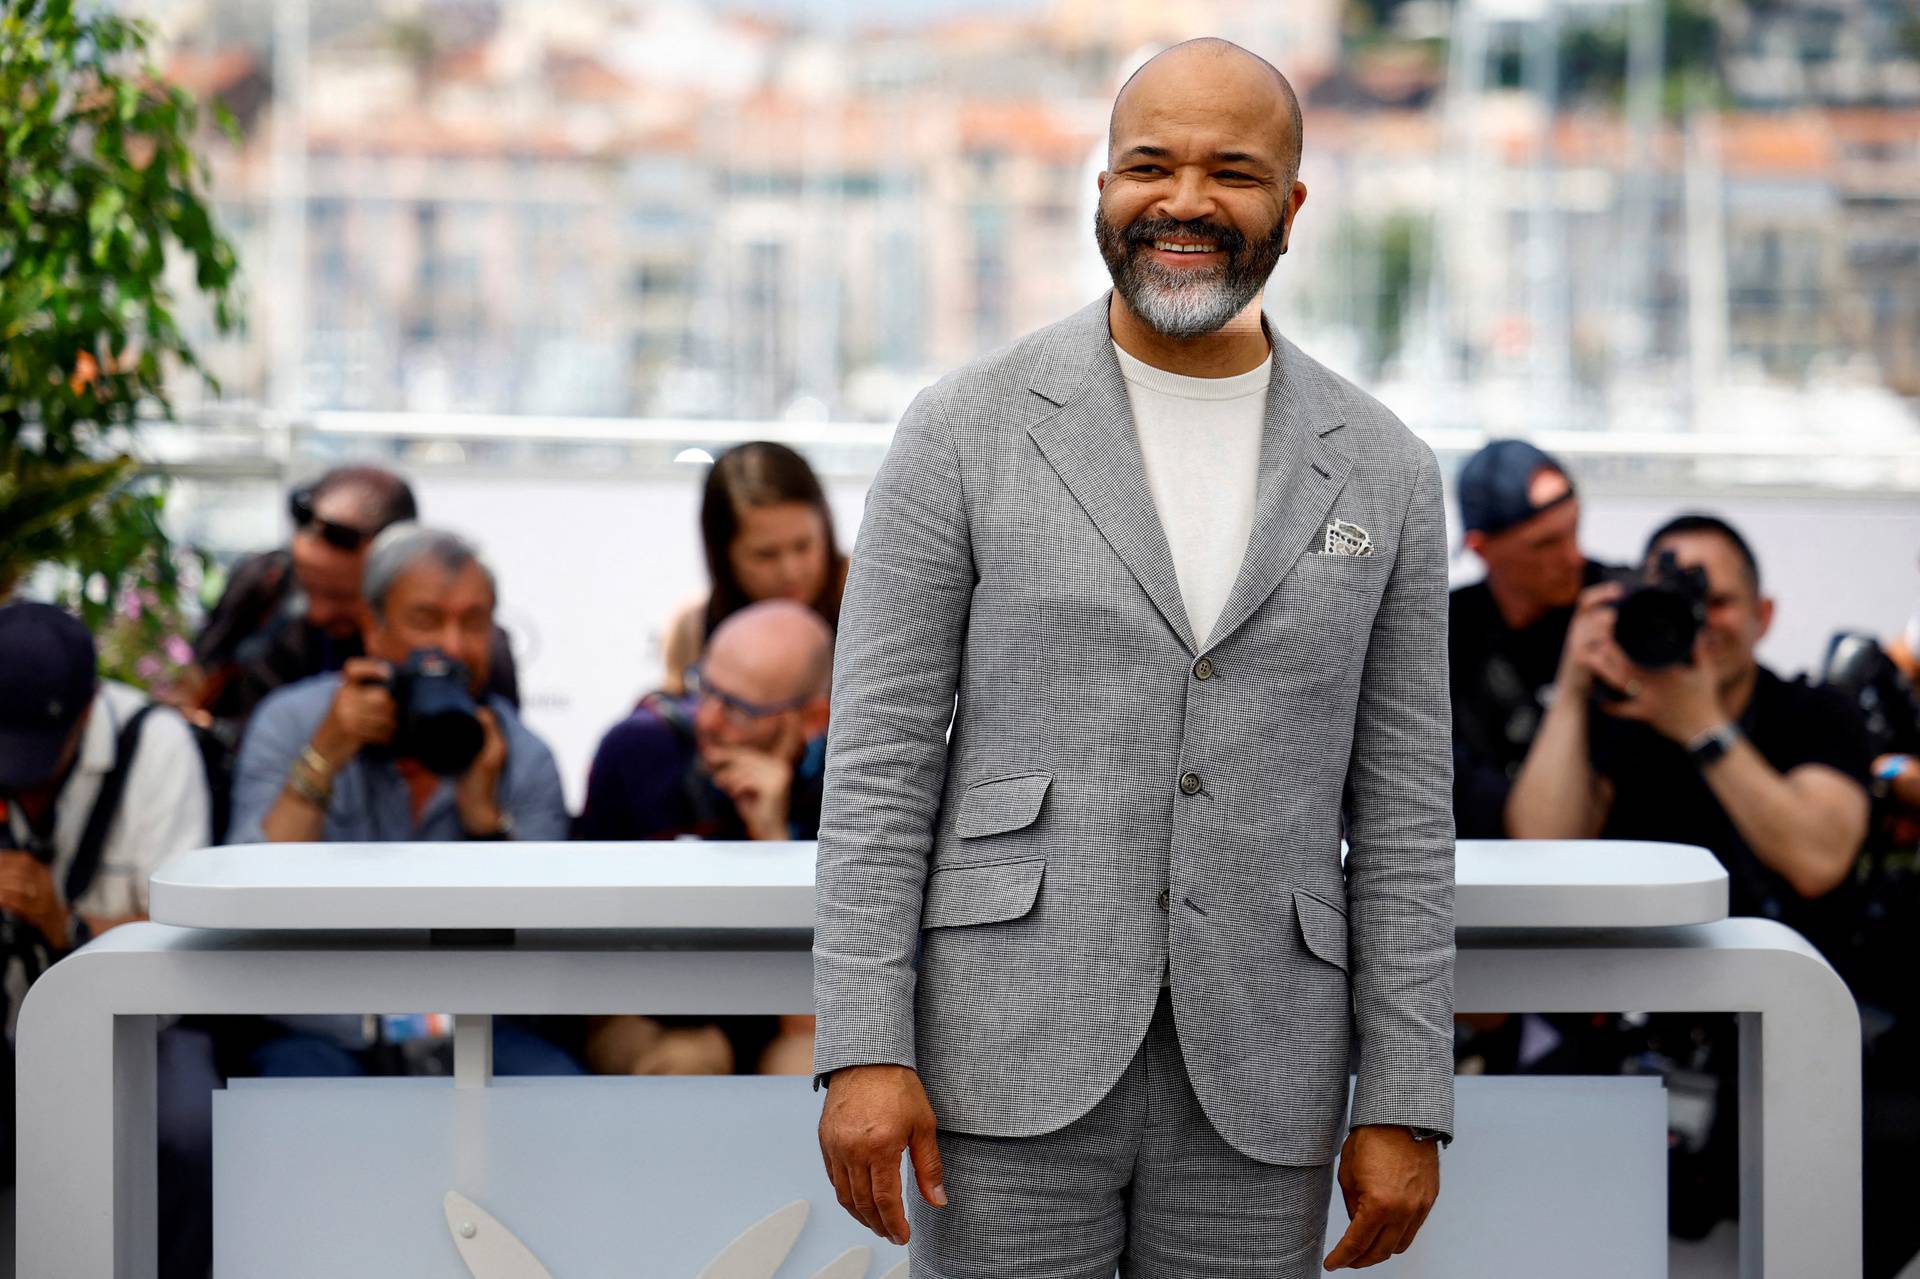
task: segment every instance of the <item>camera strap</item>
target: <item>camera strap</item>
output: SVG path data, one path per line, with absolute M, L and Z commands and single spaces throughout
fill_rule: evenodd
M 102 782 L 67 873 L 65 889 L 66 901 L 70 907 L 84 895 L 98 871 L 108 833 L 124 795 L 144 721 L 158 705 L 150 701 L 138 709 L 121 728 L 116 739 L 113 766 Z

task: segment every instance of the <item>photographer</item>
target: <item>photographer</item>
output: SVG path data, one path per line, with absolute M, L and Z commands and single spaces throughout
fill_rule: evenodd
M 359 842 L 566 839 L 568 822 L 557 768 L 547 745 L 525 728 L 504 698 L 484 695 L 496 596 L 494 579 L 470 544 L 453 534 L 408 523 L 393 526 L 376 538 L 368 553 L 366 653 L 336 674 L 317 676 L 276 692 L 259 706 L 243 739 L 235 784 L 233 842 Z M 224 1046 L 234 1073 L 274 1076 L 353 1076 L 379 1069 L 379 1048 L 359 1016 L 301 1016 L 248 1024 Z M 494 1025 L 496 1070 L 503 1075 L 578 1074 L 581 1067 L 569 1052 L 525 1020 L 500 1018 Z
M 1760 593 L 1758 565 L 1740 534 L 1716 517 L 1688 514 L 1667 523 L 1650 538 L 1646 558 L 1650 568 L 1671 551 L 1677 568 L 1703 570 L 1698 633 L 1674 663 L 1653 670 L 1632 661 L 1615 634 L 1626 583 L 1607 583 L 1585 590 L 1569 630 L 1553 700 L 1508 802 L 1508 826 L 1514 837 L 1646 839 L 1698 844 L 1711 850 L 1729 870 L 1731 913 L 1779 918 L 1829 950 L 1844 912 L 1830 895 L 1846 881 L 1867 829 L 1867 746 L 1857 715 L 1832 691 L 1784 681 L 1756 661 L 1753 651 L 1772 621 L 1774 602 Z
M 1761 594 L 1758 566 L 1744 539 L 1723 520 L 1690 514 L 1664 524 L 1649 540 L 1639 580 L 1596 585 L 1583 592 L 1568 634 L 1551 703 L 1506 808 L 1509 830 L 1515 838 L 1611 838 L 1695 844 L 1709 849 L 1728 870 L 1730 913 L 1774 918 L 1797 930 L 1838 963 L 1858 905 L 1848 879 L 1866 832 L 1868 751 L 1861 723 L 1845 700 L 1828 689 L 1787 682 L 1757 663 L 1754 651 L 1773 619 L 1773 601 Z M 1737 1209 L 1734 1028 L 1729 1016 L 1657 1016 L 1612 1038 L 1616 1057 L 1661 1074 L 1676 1094 L 1702 1088 L 1712 1104 L 1703 1111 L 1676 1109 L 1670 1134 L 1668 1180 L 1670 1230 L 1683 1237 L 1699 1237 Z
M 227 747 L 222 765 L 231 768 L 233 750 L 257 706 L 274 691 L 310 677 L 342 670 L 346 662 L 363 654 L 367 617 L 362 585 L 370 544 L 387 527 L 418 519 L 415 494 L 401 477 L 378 466 L 338 466 L 288 495 L 292 537 L 285 546 L 245 558 L 234 566 L 226 587 L 194 642 L 194 671 L 175 697 Z M 490 638 L 486 690 L 518 706 L 517 676 L 508 636 L 496 625 Z M 216 836 L 224 832 L 223 814 L 216 808 Z
M 79 620 L 51 605 L 22 601 L 0 607 L 0 851 L 0 910 L 10 921 L 29 925 L 54 959 L 109 926 L 145 917 L 149 873 L 164 856 L 206 843 L 209 800 L 200 755 L 185 723 L 172 710 L 151 709 L 147 697 L 129 686 L 97 680 L 94 640 Z
M 1455 833 L 1461 838 L 1506 837 L 1505 808 L 1511 786 L 1542 720 L 1579 592 L 1603 579 L 1605 566 L 1584 556 L 1579 545 L 1580 498 L 1570 478 L 1556 459 L 1521 439 L 1492 440 L 1462 465 L 1456 486 L 1465 547 L 1485 564 L 1484 579 L 1452 590 L 1449 601 L 1449 679 L 1453 719 Z
M 489 671 L 495 592 L 493 577 L 463 538 L 410 523 L 383 532 L 369 550 L 364 585 L 369 607 L 364 639 L 367 656 L 350 660 L 340 673 L 314 677 L 272 694 L 257 710 L 243 740 L 234 788 L 232 842 L 565 839 L 568 820 L 556 766 L 548 747 L 524 727 L 504 698 L 483 695 Z
M 210 800 L 201 754 L 185 721 L 130 686 L 98 679 L 94 639 L 78 619 L 45 603 L 19 602 L 0 607 L 0 920 L 9 1030 L 26 988 L 39 972 L 94 935 L 147 916 L 150 872 L 167 856 L 208 843 Z M 160 1276 L 204 1275 L 211 1253 L 210 1097 L 216 1078 L 212 1044 L 204 1033 L 173 1024 L 157 1035 Z M 10 1041 L 0 1045 L 3 1183 L 14 1177 L 12 1051 Z
M 818 836 L 833 646 L 833 632 L 813 608 L 790 600 L 766 600 L 738 609 L 715 629 L 701 661 L 688 668 L 690 698 L 648 697 L 634 713 L 607 733 L 595 755 L 576 837 L 591 840 L 811 840 Z M 586 1058 L 598 1073 L 811 1073 L 812 1017 L 655 1018 L 624 1016 L 596 1019 L 588 1034 Z

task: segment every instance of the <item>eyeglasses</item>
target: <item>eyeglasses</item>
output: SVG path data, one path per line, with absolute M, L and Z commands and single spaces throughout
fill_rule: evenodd
M 313 492 L 309 487 L 292 492 L 289 507 L 291 517 L 297 529 L 311 529 L 326 543 L 341 550 L 351 552 L 357 551 L 372 538 L 372 534 L 353 526 L 317 517 L 314 512 Z
M 707 677 L 698 663 L 687 669 L 684 679 L 688 695 L 695 700 L 711 700 L 717 703 L 735 724 L 743 727 L 773 715 L 802 708 L 814 700 L 813 695 L 803 696 L 773 703 L 757 703 L 730 693 L 714 685 Z

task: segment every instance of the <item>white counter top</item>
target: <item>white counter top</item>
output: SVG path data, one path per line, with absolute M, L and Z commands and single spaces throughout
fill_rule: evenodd
M 152 876 L 151 916 L 156 922 L 192 927 L 249 930 L 539 929 L 806 929 L 812 923 L 814 846 L 810 843 L 671 843 L 290 844 L 219 847 L 179 854 L 166 860 Z M 1726 917 L 1727 877 L 1715 858 L 1697 847 L 1649 843 L 1593 841 L 1461 841 L 1456 856 L 1456 921 L 1460 928 L 1628 928 L 1706 923 Z

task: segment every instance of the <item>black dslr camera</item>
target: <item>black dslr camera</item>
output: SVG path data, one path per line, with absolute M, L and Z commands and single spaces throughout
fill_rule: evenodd
M 1628 658 L 1643 669 L 1654 670 L 1690 664 L 1695 641 L 1706 620 L 1709 588 L 1704 568 L 1680 566 L 1673 550 L 1662 551 L 1649 571 L 1625 579 L 1625 591 L 1616 603 L 1615 640 Z
M 19 961 L 29 986 L 58 958 L 53 941 L 44 936 L 36 925 L 0 909 L 0 980 L 15 961 Z M 15 841 L 8 815 L 11 798 L 0 797 L 0 851 L 24 851 L 46 866 L 54 861 L 54 849 L 50 841 L 37 837 L 30 837 L 23 846 Z M 0 991 L 0 1013 L 6 1012 L 6 995 Z
M 395 707 L 397 728 L 389 749 L 393 756 L 414 759 L 434 774 L 451 777 L 463 774 L 482 750 L 485 737 L 469 687 L 468 668 L 438 649 L 415 650 L 393 674 L 389 686 Z

